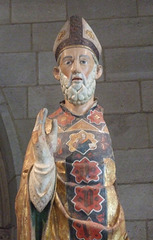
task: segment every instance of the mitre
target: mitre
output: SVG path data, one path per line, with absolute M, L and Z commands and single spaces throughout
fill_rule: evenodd
M 85 20 L 85 19 L 78 16 L 71 16 L 70 18 L 64 25 L 57 36 L 53 47 L 53 51 L 55 55 L 56 60 L 57 60 L 61 52 L 65 50 L 67 48 L 81 47 L 86 48 L 92 51 L 96 56 L 99 61 L 99 57 L 101 54 L 102 48 L 95 34 L 89 25 Z

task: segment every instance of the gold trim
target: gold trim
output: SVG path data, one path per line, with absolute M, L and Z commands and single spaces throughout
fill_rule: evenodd
M 86 30 L 85 32 L 88 36 L 90 38 L 94 40 L 95 40 L 95 38 L 93 32 L 89 31 L 91 30 Z
M 64 37 L 66 35 L 66 31 L 64 30 L 62 31 L 58 34 L 58 36 L 57 41 L 61 41 Z

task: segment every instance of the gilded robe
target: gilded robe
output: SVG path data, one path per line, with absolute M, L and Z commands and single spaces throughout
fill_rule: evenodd
M 50 119 L 57 119 L 58 125 L 58 146 L 54 157 L 56 165 L 56 185 L 53 198 L 49 204 L 49 208 L 46 222 L 43 227 L 42 240 L 129 240 L 125 228 L 125 223 L 123 210 L 119 202 L 115 187 L 116 177 L 116 171 L 110 135 L 103 117 L 103 110 L 99 105 L 95 104 L 87 113 L 82 116 L 76 116 L 69 112 L 62 103 L 60 108 L 48 117 Z M 33 226 L 28 187 L 28 177 L 35 160 L 32 141 L 30 141 L 27 151 L 24 163 L 20 187 L 16 200 L 16 208 L 18 231 L 18 240 L 33 240 L 32 233 Z

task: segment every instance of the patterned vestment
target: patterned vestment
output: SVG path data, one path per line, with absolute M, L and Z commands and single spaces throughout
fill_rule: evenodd
M 44 240 L 128 240 L 125 228 L 124 214 L 121 206 L 119 202 L 115 187 L 116 177 L 116 171 L 110 135 L 103 117 L 103 109 L 96 103 L 87 113 L 82 116 L 75 116 L 65 108 L 62 103 L 58 110 L 49 116 L 50 119 L 57 119 L 58 123 L 58 146 L 54 157 L 56 162 L 57 176 L 55 191 L 53 199 L 52 199 L 47 222 L 46 222 L 42 238 Z M 27 186 L 28 182 L 28 174 L 35 160 L 33 159 L 30 164 L 28 163 L 32 150 L 27 150 L 19 192 L 16 201 L 16 208 L 18 223 L 18 232 L 21 231 L 18 235 L 18 240 L 30 240 L 32 224 L 30 219 L 31 213 L 28 197 L 29 195 Z M 23 206 L 26 210 L 26 217 L 24 212 L 19 214 L 19 209 L 23 211 Z M 27 229 L 22 225 L 27 221 Z M 26 236 L 24 232 L 26 230 Z

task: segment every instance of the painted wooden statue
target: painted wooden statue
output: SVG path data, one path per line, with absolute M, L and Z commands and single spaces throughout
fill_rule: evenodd
M 47 109 L 42 109 L 37 116 L 36 123 L 27 150 L 24 162 L 19 191 L 16 198 L 16 208 L 18 235 L 18 240 L 128 240 L 125 227 L 125 222 L 123 210 L 119 202 L 115 187 L 116 179 L 116 174 L 114 158 L 109 131 L 103 117 L 103 109 L 98 103 L 94 96 L 96 81 L 102 74 L 102 67 L 98 62 L 101 51 L 101 46 L 96 36 L 91 28 L 84 19 L 73 15 L 65 24 L 56 38 L 53 50 L 57 61 L 58 66 L 54 68 L 54 75 L 56 79 L 60 81 L 61 86 L 64 97 L 64 101 L 60 103 L 60 107 L 53 113 L 48 115 Z

